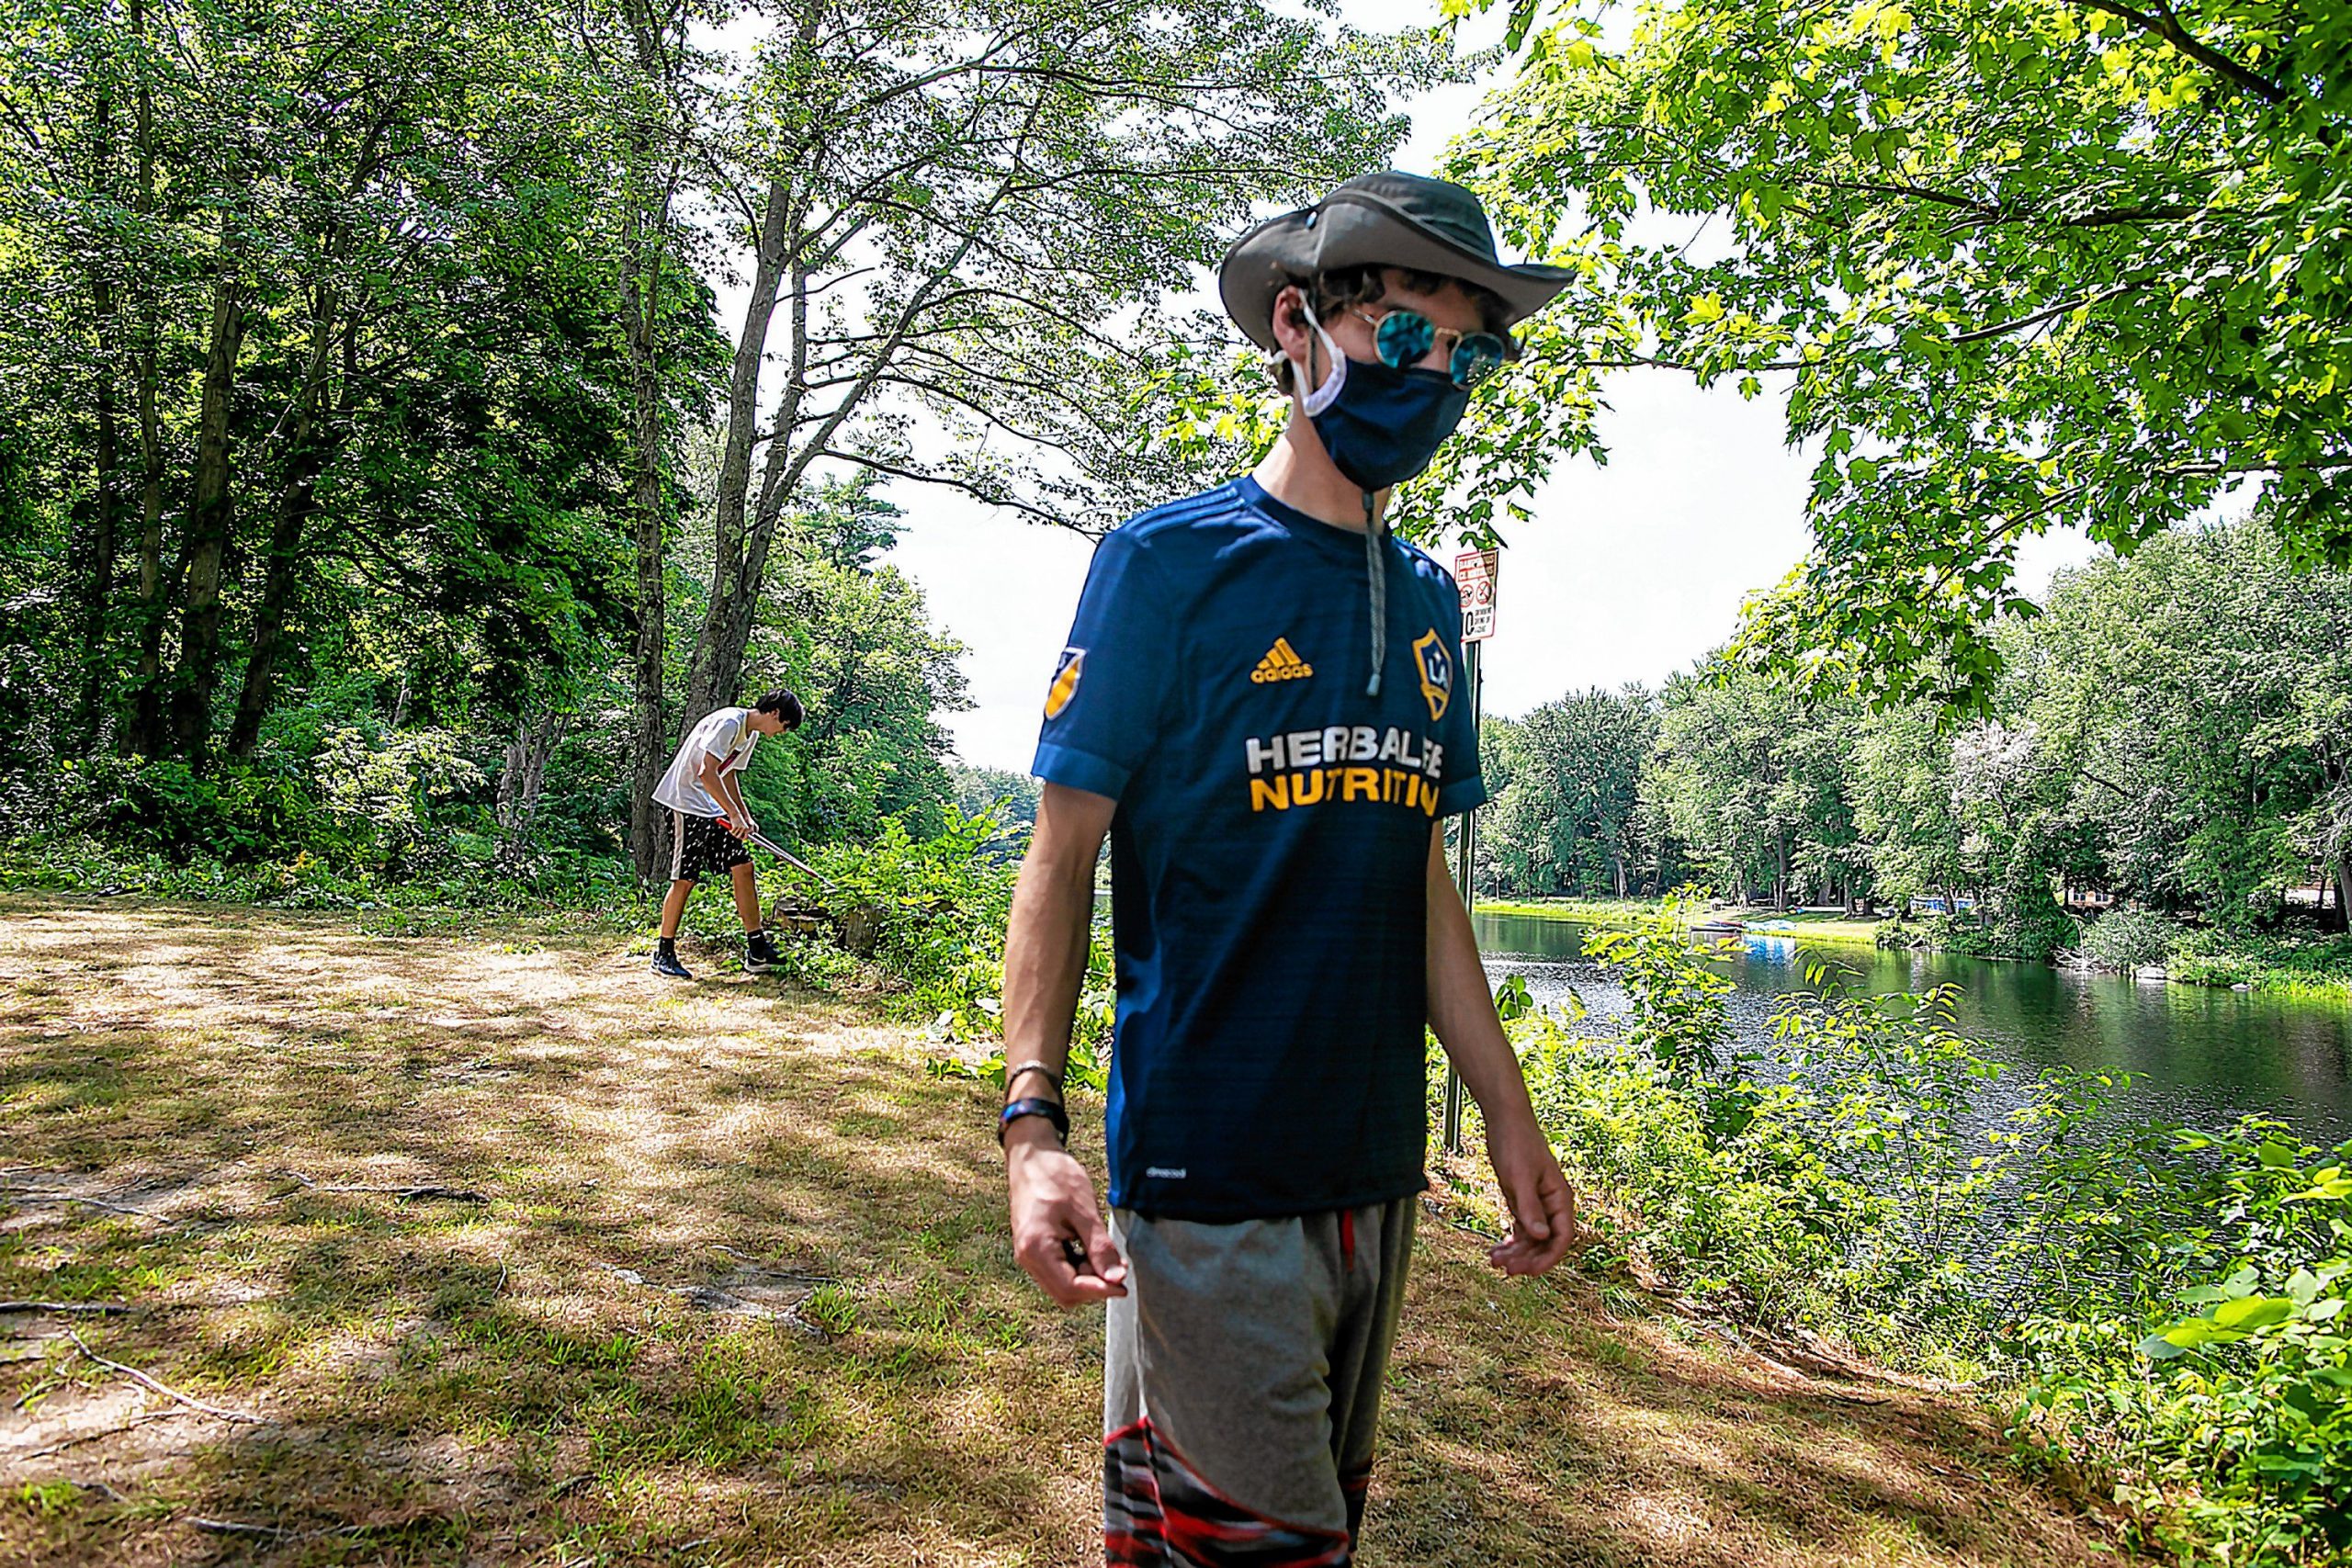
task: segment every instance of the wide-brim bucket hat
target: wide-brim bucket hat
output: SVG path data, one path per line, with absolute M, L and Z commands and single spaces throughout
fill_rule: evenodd
M 1508 266 L 1500 260 L 1484 209 L 1473 192 L 1451 182 L 1391 170 L 1349 179 L 1311 207 L 1287 212 L 1254 226 L 1231 247 L 1220 267 L 1219 288 L 1227 310 L 1254 344 L 1270 352 L 1277 348 L 1272 322 L 1273 301 L 1283 287 L 1333 270 L 1369 264 L 1431 273 L 1487 289 L 1502 300 L 1512 324 L 1536 312 L 1576 279 L 1576 272 L 1532 263 Z

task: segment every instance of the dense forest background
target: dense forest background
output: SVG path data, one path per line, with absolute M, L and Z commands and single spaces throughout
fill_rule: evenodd
M 305 875 L 583 886 L 651 870 L 666 823 L 644 798 L 683 731 L 705 712 L 781 682 L 804 695 L 813 718 L 797 743 L 763 753 L 748 791 L 766 827 L 818 842 L 870 840 L 885 819 L 928 832 L 955 796 L 941 716 L 965 703 L 956 645 L 931 625 L 918 587 L 882 563 L 907 497 L 943 484 L 1069 527 L 1102 529 L 1218 445 L 1157 446 L 1148 433 L 1223 328 L 1163 307 L 1252 213 L 1385 161 L 1404 129 L 1388 107 L 1404 78 L 1440 79 L 1455 68 L 1432 38 L 1382 39 L 1255 5 L 405 6 L 95 0 L 8 8 L 0 86 L 0 757 L 9 840 L 85 856 L 301 864 Z
M 2276 926 L 2293 916 L 2340 931 L 2352 875 L 2352 574 L 2290 570 L 2267 528 L 2247 523 L 2186 529 L 2060 576 L 2043 603 L 2005 617 L 1993 631 L 2003 671 L 1988 712 L 1957 716 L 1926 698 L 1884 705 L 1808 698 L 1795 683 L 1724 655 L 1657 689 L 1589 690 L 1486 726 L 1485 750 L 1498 795 L 1480 839 L 1484 886 L 1509 896 L 1656 894 L 1691 879 L 1760 903 L 1909 907 L 1913 899 L 1966 900 L 2002 949 L 2039 956 L 2075 943 L 2061 902 L 2127 903 L 2227 927 Z

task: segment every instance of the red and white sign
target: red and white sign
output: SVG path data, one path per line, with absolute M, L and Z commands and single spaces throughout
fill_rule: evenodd
M 1461 552 L 1455 558 L 1454 572 L 1459 591 L 1463 621 L 1463 640 L 1465 644 L 1491 638 L 1495 629 L 1496 589 L 1499 550 L 1490 549 Z

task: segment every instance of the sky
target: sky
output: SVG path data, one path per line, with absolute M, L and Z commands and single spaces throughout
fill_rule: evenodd
M 1662 681 L 1729 637 L 1743 597 L 1778 582 L 1802 557 L 1809 541 L 1802 513 L 1812 458 L 1783 445 L 1783 402 L 1774 390 L 1744 401 L 1731 387 L 1702 392 L 1668 371 L 1628 371 L 1609 382 L 1600 427 L 1610 462 L 1564 462 L 1532 502 L 1533 520 L 1509 530 L 1497 578 L 1497 631 L 1482 654 L 1485 712 L 1511 717 L 1576 689 Z M 1026 772 L 1035 743 L 1043 699 L 1092 553 L 1092 541 L 932 487 L 900 482 L 889 493 L 906 511 L 909 528 L 887 558 L 922 585 L 935 623 L 963 642 L 972 709 L 946 716 L 959 756 L 968 763 Z M 1442 86 L 1406 105 L 1413 129 L 1396 166 L 1427 172 L 1476 110 L 1486 85 Z M 2030 541 L 2019 555 L 2019 587 L 2038 593 L 2056 568 L 2088 558 L 2089 546 L 2070 533 Z M 1423 25 L 1435 8 L 1422 0 L 1350 0 L 1348 21 L 1369 29 Z M 722 322 L 737 324 L 741 311 L 721 289 Z M 1229 476 L 1203 474 L 1202 490 Z

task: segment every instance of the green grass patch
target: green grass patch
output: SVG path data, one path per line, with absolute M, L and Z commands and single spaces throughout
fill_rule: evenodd
M 266 1413 L 267 1427 L 172 1416 L 29 1463 L 0 1498 L 0 1554 L 60 1568 L 214 1557 L 300 1564 L 793 1562 L 799 1568 L 1071 1562 L 1097 1554 L 1101 1314 L 1056 1310 L 1011 1260 L 989 1083 L 927 1077 L 922 1032 L 773 977 L 659 987 L 602 931 L 486 919 L 478 942 L 451 928 L 353 942 L 351 912 L 0 897 L 0 1084 L 17 1169 L 127 1199 L 148 1214 L 16 1204 L 0 1236 L 0 1297 L 130 1302 L 138 1313 L 75 1325 L 98 1351 L 223 1408 Z M 1386 1562 L 1550 1562 L 1567 1540 L 1594 1561 L 1659 1561 L 1625 1504 L 1712 1438 L 1687 1414 L 1698 1403 L 1782 1419 L 1751 1386 L 1673 1347 L 1669 1316 L 1594 1305 L 1589 1279 L 1511 1283 L 1485 1272 L 1485 1240 L 1435 1221 L 1422 1226 L 1369 1533 Z M 1779 1460 L 1738 1479 L 1758 1504 L 1710 1520 L 1730 1558 L 1828 1568 L 1873 1529 L 1942 1505 L 1874 1495 L 1826 1504 Z M 54 1337 L 39 1358 L 0 1364 L 0 1400 L 27 1422 L 105 1428 L 137 1390 Z M 2055 1500 L 2014 1482 L 1997 1498 L 2018 1539 L 1982 1549 L 1977 1568 L 2088 1564 L 2095 1533 Z M 1898 1422 L 1869 1433 L 1831 1409 L 1789 1441 L 1898 1467 L 1996 1467 L 1996 1445 L 1928 1442 Z M 695 1299 L 749 1267 L 818 1284 L 752 1318 Z M 169 943 L 174 957 L 146 983 L 80 961 Z M 324 1189 L 425 1183 L 480 1190 L 484 1205 Z M 289 1537 L 191 1541 L 190 1515 L 288 1530 Z M 1499 1227 L 1489 1182 L 1466 1160 L 1460 1213 Z M 1078 1096 L 1081 1157 L 1099 1161 L 1101 1100 Z M 1901 1568 L 1945 1568 L 1932 1551 L 1890 1551 Z M 1576 1398 L 1531 1397 L 1571 1375 Z M 72 1485 L 106 1476 L 122 1502 Z

